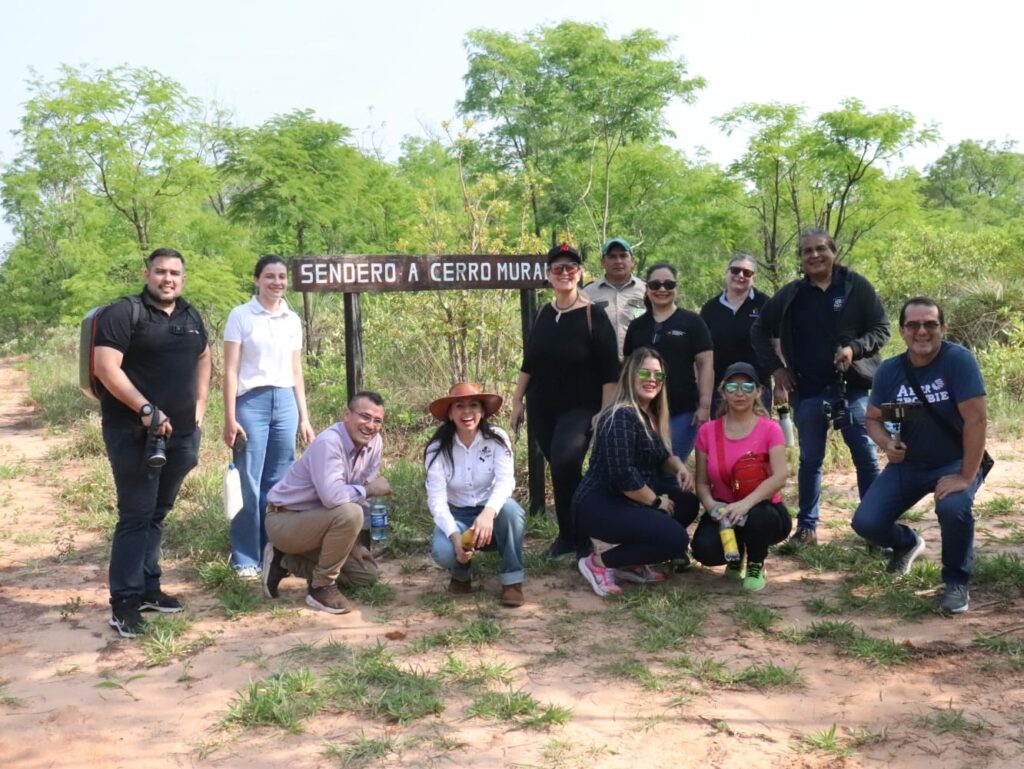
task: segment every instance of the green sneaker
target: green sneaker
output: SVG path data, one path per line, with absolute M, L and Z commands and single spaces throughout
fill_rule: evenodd
M 763 563 L 750 562 L 747 565 L 746 575 L 743 581 L 743 589 L 750 591 L 759 591 L 764 589 L 766 585 L 766 577 Z
M 725 572 L 726 578 L 737 581 L 742 581 L 744 578 L 744 571 L 742 561 L 732 561 L 726 563 Z

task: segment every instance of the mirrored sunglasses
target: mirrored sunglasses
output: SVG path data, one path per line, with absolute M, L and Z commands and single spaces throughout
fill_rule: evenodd
M 653 379 L 655 382 L 660 383 L 664 382 L 665 378 L 665 373 L 662 371 L 655 371 L 643 368 L 636 371 L 636 378 L 645 381 Z
M 653 280 L 647 282 L 647 287 L 651 290 L 674 290 L 677 285 L 677 281 L 673 280 Z
M 724 384 L 725 393 L 734 394 L 741 391 L 745 394 L 751 394 L 756 390 L 756 385 L 750 381 L 743 382 L 728 382 Z
M 575 264 L 562 263 L 549 266 L 549 272 L 556 275 L 561 274 L 574 275 L 579 271 L 580 266 Z

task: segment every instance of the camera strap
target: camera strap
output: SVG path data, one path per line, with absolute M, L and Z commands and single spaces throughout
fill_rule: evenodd
M 915 395 L 927 413 L 946 433 L 958 443 L 962 445 L 963 430 L 959 429 L 938 412 L 924 394 L 906 352 L 899 356 L 904 374 Z M 994 465 L 994 460 L 988 452 L 984 450 L 981 465 L 983 480 Z M 945 352 L 946 348 L 943 346 L 935 361 Z

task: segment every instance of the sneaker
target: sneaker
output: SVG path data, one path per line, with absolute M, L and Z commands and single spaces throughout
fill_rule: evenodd
M 235 572 L 238 577 L 239 578 L 245 581 L 256 581 L 261 579 L 261 568 L 250 565 L 249 566 L 235 567 Z
M 522 583 L 514 583 L 516 584 L 503 585 L 501 592 L 501 604 L 508 607 L 519 607 L 523 605 L 525 601 L 522 588 Z
M 790 540 L 790 541 L 800 545 L 818 545 L 816 530 L 805 528 L 798 528 Z
M 576 555 L 577 551 L 577 544 L 568 540 L 558 537 L 551 544 L 547 550 L 547 557 L 552 558 L 557 558 L 569 555 Z
M 578 559 L 578 565 L 579 571 L 587 580 L 596 594 L 602 597 L 613 595 L 621 595 L 623 591 L 615 582 L 614 575 L 614 570 L 597 564 L 593 555 Z
M 752 562 L 748 562 L 744 579 L 742 585 L 744 590 L 753 591 L 759 591 L 764 589 L 766 585 L 766 577 L 763 563 Z
M 654 570 L 648 565 L 622 567 L 614 570 L 616 579 L 637 584 L 645 584 L 660 583 L 666 581 L 667 577 L 665 574 Z
M 893 550 L 885 569 L 888 573 L 905 575 L 909 573 L 913 562 L 926 547 L 925 541 L 914 531 L 915 543 L 908 548 L 901 550 Z
M 274 547 L 269 541 L 265 546 L 262 559 L 262 582 L 264 595 L 269 598 L 277 598 L 279 593 L 278 589 L 280 581 L 290 573 L 280 564 L 284 553 Z
M 738 560 L 737 561 L 726 562 L 725 572 L 725 576 L 729 579 L 737 581 L 743 581 L 745 574 L 742 561 Z
M 351 611 L 351 606 L 346 598 L 341 593 L 334 583 L 320 587 L 310 587 L 305 600 L 309 607 L 333 614 L 344 614 Z
M 938 608 L 941 612 L 954 613 L 962 613 L 967 611 L 969 607 L 969 593 L 967 585 L 947 583 L 944 588 L 943 593 L 938 602 Z
M 145 594 L 142 598 L 138 611 L 154 611 L 164 613 L 177 613 L 183 611 L 183 606 L 179 600 L 158 590 L 157 592 Z
M 472 591 L 472 584 L 471 580 L 459 580 L 452 578 L 449 583 L 448 592 L 455 595 L 469 595 Z
M 145 621 L 140 613 L 140 602 L 137 597 L 114 599 L 111 604 L 112 612 L 109 624 L 124 638 L 134 638 L 145 631 Z

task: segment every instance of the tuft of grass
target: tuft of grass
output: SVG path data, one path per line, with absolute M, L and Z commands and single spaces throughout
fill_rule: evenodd
M 802 736 L 797 742 L 801 750 L 817 750 L 840 757 L 852 755 L 852 749 L 844 743 L 842 736 L 838 734 L 837 726 L 834 722 L 829 729 Z
M 183 614 L 154 616 L 146 622 L 146 630 L 141 642 L 141 647 L 145 657 L 145 667 L 153 667 L 167 665 L 177 658 L 188 654 L 191 648 L 181 639 L 191 627 L 192 619 Z
M 492 682 L 504 684 L 510 684 L 513 678 L 511 668 L 499 661 L 488 662 L 480 661 L 471 666 L 450 652 L 445 655 L 445 659 L 438 671 L 438 675 L 447 682 L 470 686 L 477 686 Z
M 0 480 L 5 481 L 21 477 L 28 474 L 29 469 L 24 460 L 18 460 L 17 462 L 9 464 L 0 464 Z
M 256 585 L 241 579 L 225 560 L 218 560 L 199 564 L 197 569 L 200 580 L 205 588 L 214 591 L 220 603 L 223 616 L 229 620 L 254 611 L 263 603 Z
M 662 683 L 643 662 L 632 656 L 630 656 L 602 665 L 597 669 L 602 673 L 634 681 L 643 688 L 650 691 L 660 691 L 663 687 Z
M 543 730 L 566 723 L 572 715 L 570 710 L 559 706 L 551 705 L 544 706 L 529 693 L 522 689 L 516 690 L 509 689 L 505 692 L 487 692 L 475 698 L 466 711 L 466 716 L 497 720 L 509 721 L 521 728 Z
M 972 583 L 977 586 L 982 586 L 994 592 L 1001 598 L 1015 598 L 1020 596 L 1024 590 L 1024 564 L 1018 554 L 1000 553 L 993 556 L 979 556 L 975 561 L 972 577 Z
M 379 581 L 371 585 L 359 586 L 346 586 L 345 591 L 348 597 L 362 604 L 373 607 L 385 605 L 394 602 L 397 592 L 387 583 Z
M 846 730 L 847 743 L 852 749 L 866 745 L 880 744 L 888 739 L 887 728 L 883 727 L 880 731 L 874 731 L 865 727 L 847 727 Z
M 7 688 L 9 681 L 5 679 L 0 679 L 0 706 L 11 708 L 20 708 L 25 706 L 25 703 L 23 699 L 6 693 Z
M 778 666 L 772 663 L 750 665 L 734 675 L 734 682 L 738 684 L 745 684 L 759 690 L 785 688 L 806 688 L 806 682 L 798 667 L 786 668 Z
M 1024 510 L 1024 506 L 1019 498 L 1002 495 L 999 495 L 980 505 L 976 505 L 973 509 L 973 513 L 976 519 L 989 518 L 1002 516 L 1013 515 Z
M 702 682 L 720 685 L 731 685 L 734 681 L 734 677 L 725 663 L 709 657 L 702 658 L 695 660 L 685 654 L 672 660 L 670 664 L 685 671 L 694 678 Z
M 706 614 L 707 595 L 689 588 L 676 588 L 671 590 L 662 589 L 629 591 L 623 599 L 625 607 L 641 625 L 641 632 L 636 644 L 640 649 L 647 652 L 671 648 L 679 648 L 685 645 L 687 640 L 699 634 Z
M 750 630 L 767 634 L 773 623 L 781 616 L 771 608 L 746 600 L 741 600 L 734 605 L 732 612 L 735 617 Z
M 229 707 L 228 713 L 221 721 L 222 726 L 237 725 L 247 728 L 266 725 L 280 728 L 293 733 L 302 732 L 302 721 L 317 712 L 323 704 L 324 696 L 315 675 L 305 667 L 297 670 L 277 673 L 264 680 L 251 682 L 246 692 L 237 696 Z
M 533 538 L 550 541 L 557 537 L 559 532 L 557 520 L 545 510 L 540 513 L 527 515 L 526 520 L 526 537 Z
M 397 738 L 388 735 L 378 738 L 368 738 L 361 729 L 352 742 L 342 746 L 328 743 L 322 752 L 325 757 L 341 759 L 341 767 L 351 767 L 360 768 L 374 765 L 398 751 L 399 745 Z
M 281 652 L 280 656 L 285 657 L 293 663 L 304 664 L 310 664 L 320 662 L 334 662 L 340 660 L 351 660 L 354 653 L 350 646 L 329 636 L 321 643 L 317 641 L 309 642 L 301 642 Z
M 480 617 L 454 628 L 437 631 L 425 635 L 412 643 L 410 648 L 416 653 L 439 647 L 456 648 L 469 645 L 480 646 L 490 644 L 502 637 L 505 631 L 499 621 L 492 617 Z
M 816 597 L 806 600 L 804 603 L 806 609 L 812 614 L 820 616 L 837 615 L 842 614 L 842 609 L 838 604 L 831 602 L 826 598 Z
M 858 629 L 850 621 L 824 620 L 812 623 L 805 631 L 790 631 L 782 635 L 787 639 L 798 644 L 816 641 L 827 641 L 832 643 L 841 654 L 853 657 L 869 663 L 881 666 L 892 666 L 907 663 L 913 656 L 909 648 L 891 639 L 883 639 L 869 636 Z
M 948 707 L 920 717 L 917 722 L 922 726 L 938 734 L 953 733 L 961 733 L 969 731 L 977 732 L 987 730 L 990 726 L 980 717 L 975 715 L 970 717 L 966 716 L 963 710 L 953 708 L 951 700 Z

